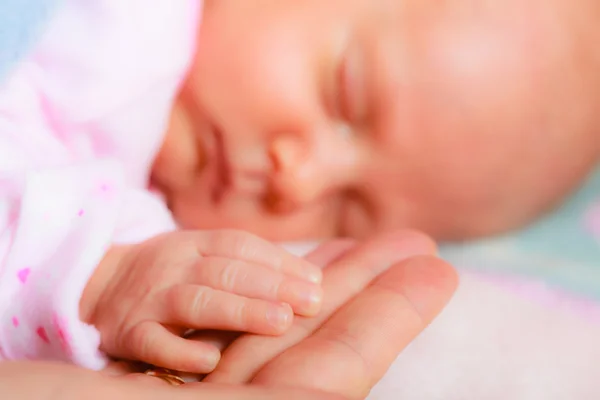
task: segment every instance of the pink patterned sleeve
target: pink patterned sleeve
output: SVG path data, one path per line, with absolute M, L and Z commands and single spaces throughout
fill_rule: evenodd
M 176 227 L 163 201 L 146 189 L 150 164 L 161 142 L 171 103 L 192 55 L 200 4 L 200 0 L 153 0 L 151 7 L 146 0 L 63 0 L 62 7 L 40 42 L 5 83 L 0 83 L 0 360 L 28 359 L 66 361 L 91 369 L 101 369 L 107 361 L 99 351 L 100 338 L 96 329 L 79 320 L 79 302 L 86 284 L 109 247 L 117 243 L 136 243 Z
M 101 161 L 82 165 L 59 167 L 24 173 L 0 179 L 1 206 L 3 222 L 0 239 L 0 345 L 4 359 L 38 359 L 67 361 L 92 369 L 101 369 L 105 364 L 105 357 L 98 352 L 99 336 L 96 330 L 79 320 L 79 302 L 86 284 L 108 248 L 116 242 L 136 242 L 174 228 L 170 215 L 160 201 L 147 192 L 137 192 L 124 187 L 123 172 L 117 162 Z
M 74 167 L 61 167 L 6 177 L 0 181 L 5 223 L 0 244 L 4 252 L 0 258 L 0 344 L 5 359 L 40 359 L 70 361 L 89 368 L 98 369 L 104 366 L 105 359 L 98 351 L 99 337 L 95 329 L 79 321 L 79 300 L 87 282 L 112 240 L 123 195 L 122 175 L 117 165 L 106 162 Z

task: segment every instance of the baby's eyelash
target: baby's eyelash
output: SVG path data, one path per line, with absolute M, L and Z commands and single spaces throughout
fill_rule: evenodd
M 362 55 L 356 47 L 352 46 L 345 53 L 339 68 L 337 78 L 337 92 L 336 105 L 338 114 L 340 118 L 353 124 L 361 124 L 366 117 L 365 81 Z
M 348 57 L 345 55 L 337 71 L 336 84 L 336 98 L 335 100 L 336 116 L 343 120 L 351 120 L 350 99 L 351 91 L 348 86 L 349 84 Z

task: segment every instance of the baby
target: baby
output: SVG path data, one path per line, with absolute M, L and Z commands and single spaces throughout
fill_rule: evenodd
M 148 189 L 150 165 L 162 140 L 172 101 L 193 54 L 201 3 L 195 0 L 180 1 L 176 6 L 169 0 L 155 1 L 150 8 L 145 1 L 98 0 L 94 1 L 64 0 L 40 41 L 10 75 L 0 95 L 0 359 L 45 359 L 69 361 L 96 370 L 106 366 L 107 354 L 189 372 L 210 372 L 221 357 L 216 347 L 182 338 L 189 329 L 217 329 L 275 335 L 286 331 L 292 323 L 292 312 L 308 316 L 317 314 L 322 300 L 321 269 L 269 242 L 238 231 L 175 231 L 176 226 L 162 200 Z
M 102 368 L 106 359 L 100 352 L 191 372 L 210 372 L 219 359 L 215 348 L 180 338 L 189 329 L 225 329 L 277 335 L 289 327 L 292 312 L 314 316 L 320 305 L 319 270 L 256 237 L 234 231 L 209 231 L 220 227 L 243 229 L 277 241 L 338 235 L 364 237 L 376 231 L 405 227 L 423 230 L 439 239 L 463 239 L 496 233 L 525 224 L 551 208 L 582 182 L 600 158 L 600 92 L 599 5 L 593 0 L 466 2 L 403 2 L 392 0 L 273 1 L 155 1 L 150 9 L 145 1 L 95 0 L 93 8 L 87 1 L 66 0 L 29 56 L 13 71 L 0 94 L 0 216 L 4 228 L 0 240 L 0 345 L 5 358 L 47 358 L 68 360 L 90 368 Z M 206 230 L 174 232 L 176 227 Z
M 439 239 L 463 239 L 496 233 L 528 223 L 557 204 L 582 181 L 600 158 L 600 95 L 600 30 L 596 28 L 600 15 L 600 6 L 595 0 L 507 1 L 451 1 L 341 0 L 296 2 L 260 0 L 241 7 L 238 1 L 210 1 L 198 37 L 198 51 L 173 110 L 166 140 L 153 167 L 153 181 L 163 192 L 174 215 L 183 226 L 196 228 L 237 227 L 277 240 L 338 235 L 364 237 L 377 230 L 401 227 L 419 228 Z

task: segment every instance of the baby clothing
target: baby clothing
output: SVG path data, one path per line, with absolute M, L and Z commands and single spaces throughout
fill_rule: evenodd
M 151 164 L 162 142 L 172 103 L 193 55 L 201 7 L 201 0 L 153 0 L 151 4 L 143 0 L 61 0 L 36 42 L 25 57 L 12 67 L 0 84 L 0 359 L 44 359 L 69 361 L 91 369 L 101 369 L 107 361 L 99 351 L 99 333 L 79 319 L 79 303 L 86 284 L 108 249 L 115 244 L 136 243 L 176 227 L 162 200 L 147 188 Z M 23 31 L 22 43 L 0 31 L 0 44 L 12 42 L 13 58 L 18 56 L 35 34 L 34 29 Z M 3 55 L 0 65 L 7 65 L 8 56 Z
M 0 82 L 4 79 L 5 75 L 16 62 L 21 59 L 41 32 L 46 25 L 60 0 L 2 0 L 0 3 Z

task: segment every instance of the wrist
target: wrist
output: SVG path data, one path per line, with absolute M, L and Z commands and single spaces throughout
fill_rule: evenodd
M 95 311 L 99 301 L 107 287 L 119 269 L 126 254 L 128 253 L 132 246 L 112 246 L 106 253 L 90 279 L 87 283 L 81 298 L 79 307 L 80 319 L 84 322 L 93 325 Z

